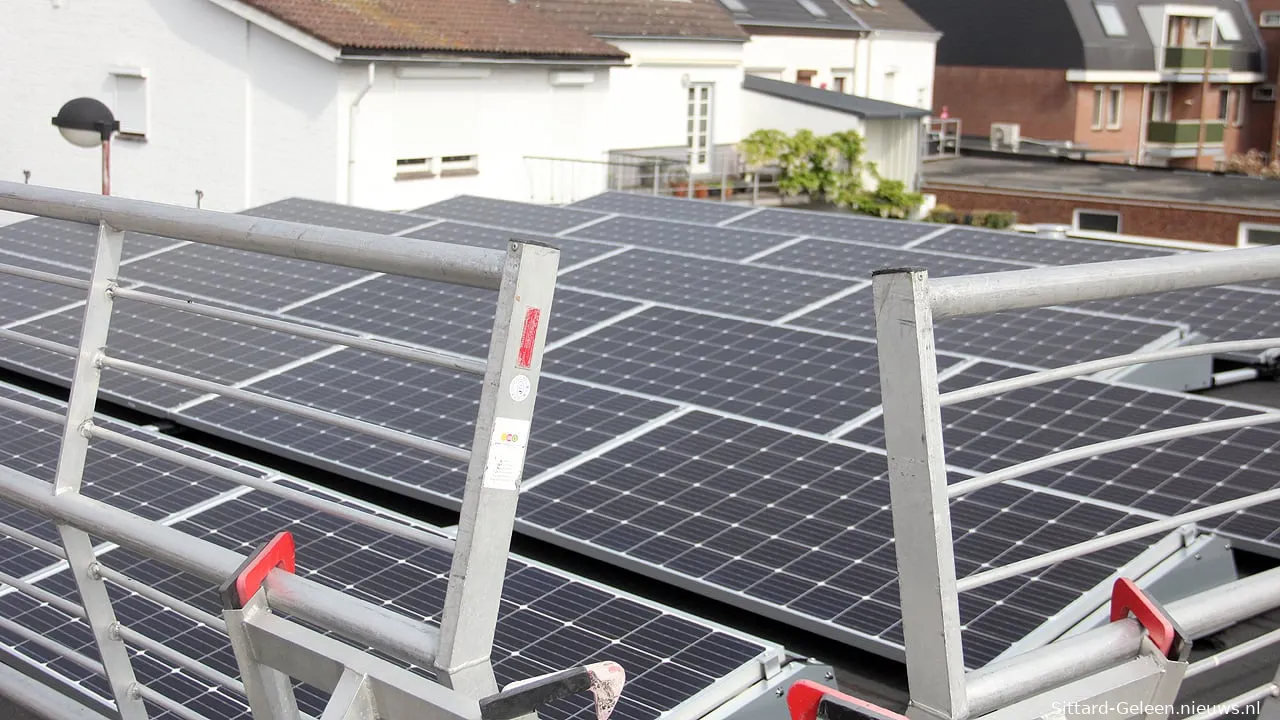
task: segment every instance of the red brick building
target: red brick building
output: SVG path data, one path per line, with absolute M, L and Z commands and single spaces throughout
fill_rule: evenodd
M 1211 169 L 1221 160 L 1255 147 L 1268 151 L 1274 107 L 1266 81 L 1274 78 L 1275 54 L 1268 54 L 1272 68 L 1263 68 L 1263 33 L 1274 33 L 1280 46 L 1280 15 L 1275 30 L 1260 31 L 1258 13 L 1236 0 L 1191 0 L 1151 5 L 1133 0 L 970 0 L 907 0 L 914 10 L 944 34 L 938 46 L 934 111 L 961 119 L 969 135 L 1017 137 L 1071 147 L 1100 161 Z M 1256 4 L 1274 4 L 1280 11 L 1280 0 L 1250 0 Z

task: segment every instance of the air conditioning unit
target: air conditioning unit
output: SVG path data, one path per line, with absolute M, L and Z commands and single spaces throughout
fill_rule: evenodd
M 1259 85 L 1252 88 L 1252 100 L 1260 102 L 1274 102 L 1276 99 L 1276 89 L 1275 85 Z
M 1017 153 L 1020 143 L 1020 123 L 992 123 L 990 133 L 991 150 L 1010 149 Z

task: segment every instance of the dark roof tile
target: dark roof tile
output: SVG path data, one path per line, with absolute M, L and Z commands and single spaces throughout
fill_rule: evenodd
M 734 22 L 725 9 L 715 0 L 521 0 L 559 22 L 600 36 L 635 36 L 708 38 L 746 40 L 747 36 Z

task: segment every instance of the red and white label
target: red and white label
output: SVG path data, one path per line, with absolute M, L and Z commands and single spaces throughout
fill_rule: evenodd
M 524 369 L 529 369 L 532 363 L 535 344 L 540 321 L 540 308 L 528 307 L 526 311 L 524 323 L 517 356 L 517 367 Z

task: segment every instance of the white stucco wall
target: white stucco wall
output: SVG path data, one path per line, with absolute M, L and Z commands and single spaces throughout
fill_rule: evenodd
M 355 182 L 353 204 L 382 209 L 409 209 L 464 193 L 516 200 L 534 200 L 551 182 L 572 182 L 597 192 L 604 189 L 604 166 L 579 166 L 571 173 L 567 162 L 553 172 L 546 161 L 525 161 L 528 155 L 603 161 L 607 148 L 603 135 L 609 128 L 609 70 L 541 66 L 465 66 L 432 69 L 408 64 L 378 63 L 373 88 L 360 103 L 355 122 Z M 397 179 L 397 159 L 430 157 L 436 169 L 442 156 L 476 155 L 478 171 L 475 175 Z M 350 103 L 367 83 L 367 65 L 344 68 L 340 114 L 339 153 L 345 158 Z M 587 84 L 552 85 L 558 73 L 574 73 Z
M 807 37 L 777 35 L 754 35 L 744 48 L 745 72 L 787 82 L 796 82 L 798 70 L 816 70 L 812 85 L 834 90 L 834 77 L 837 73 L 847 77 L 845 91 L 852 94 L 854 90 L 855 48 L 856 40 L 851 38 Z
M 858 40 L 856 53 L 855 94 L 914 107 L 931 108 L 932 104 L 936 47 L 936 36 L 926 34 L 878 32 Z

